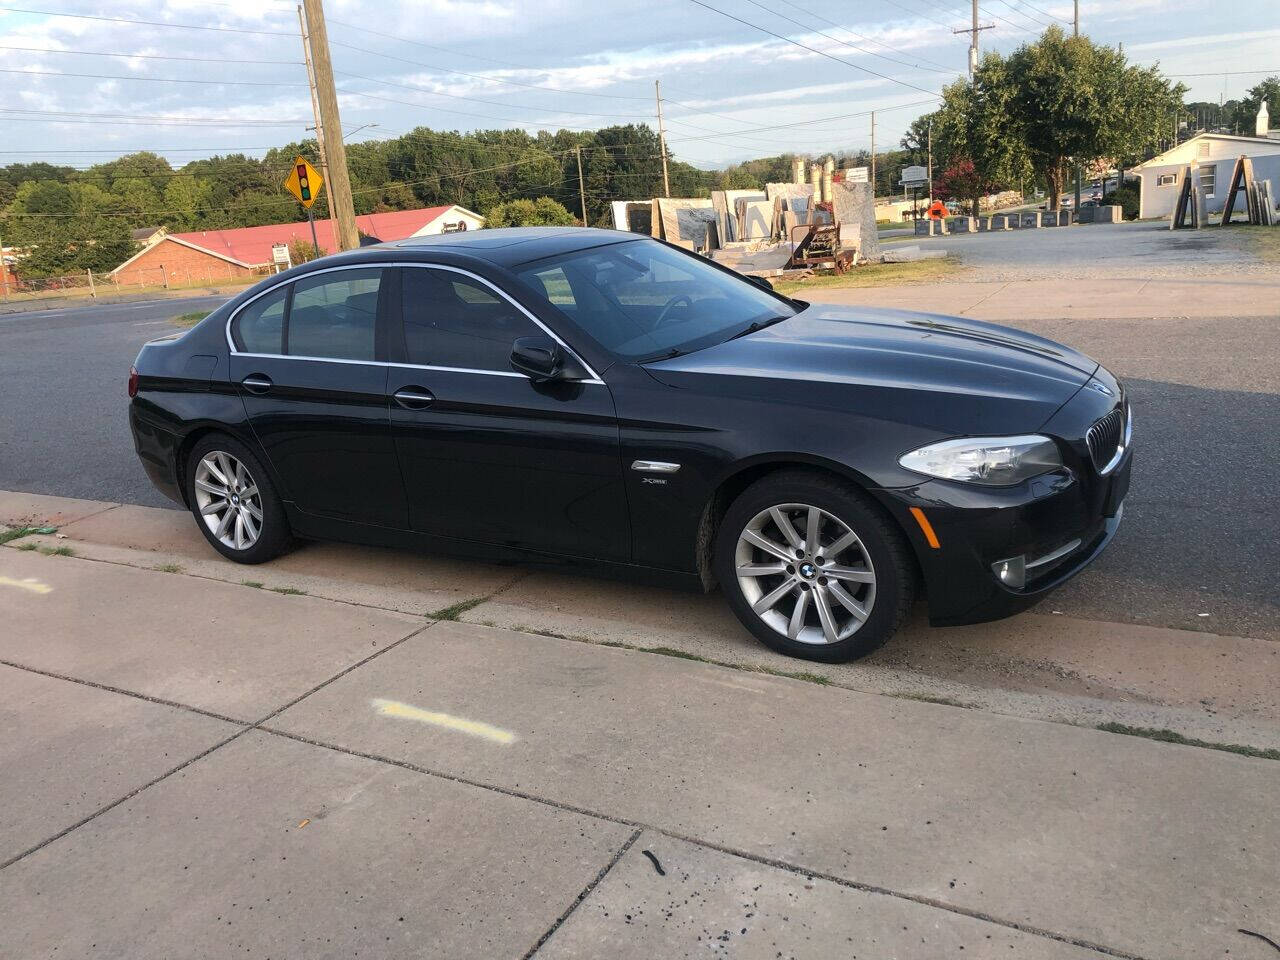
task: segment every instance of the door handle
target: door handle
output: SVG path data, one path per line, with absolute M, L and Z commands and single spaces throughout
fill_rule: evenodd
M 272 387 L 273 383 L 269 377 L 261 374 L 251 374 L 243 379 L 241 382 L 244 387 L 251 392 L 257 394 L 261 394 L 265 393 Z
M 397 403 L 405 409 L 423 409 L 429 406 L 436 399 L 430 391 L 418 386 L 407 386 L 396 391 L 393 396 Z

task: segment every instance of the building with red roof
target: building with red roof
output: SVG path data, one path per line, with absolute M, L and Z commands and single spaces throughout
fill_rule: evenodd
M 145 247 L 110 273 L 112 278 L 122 284 L 173 286 L 234 279 L 267 272 L 273 266 L 273 248 L 291 245 L 298 241 L 312 242 L 311 226 L 305 222 L 156 235 Z M 359 233 L 380 242 L 391 242 L 419 236 L 483 227 L 484 217 L 457 205 L 361 215 L 356 218 Z M 334 223 L 326 219 L 315 221 L 315 233 L 322 253 L 337 252 Z

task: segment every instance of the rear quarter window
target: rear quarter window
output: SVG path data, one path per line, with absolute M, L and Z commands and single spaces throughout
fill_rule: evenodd
M 283 325 L 286 305 L 287 287 L 283 286 L 254 301 L 238 313 L 233 326 L 233 338 L 239 351 L 248 353 L 265 354 L 281 354 L 283 345 Z

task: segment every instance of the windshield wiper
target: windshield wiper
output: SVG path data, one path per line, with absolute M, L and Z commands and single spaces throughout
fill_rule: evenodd
M 730 337 L 729 340 L 737 339 L 751 334 L 781 322 L 790 318 L 783 316 L 776 316 L 760 321 L 753 321 L 747 327 Z

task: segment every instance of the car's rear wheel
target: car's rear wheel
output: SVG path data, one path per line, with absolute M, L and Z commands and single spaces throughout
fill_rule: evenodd
M 838 662 L 866 655 L 889 639 L 905 619 L 914 595 L 915 575 L 907 544 L 895 524 L 851 484 L 816 473 L 790 471 L 767 476 L 746 490 L 728 509 L 716 536 L 715 573 L 736 615 L 757 638 L 780 653 L 812 660 Z
M 239 563 L 254 564 L 268 561 L 289 549 L 292 539 L 283 507 L 260 461 L 247 447 L 233 438 L 222 434 L 212 434 L 200 440 L 190 453 L 187 465 L 188 501 L 201 531 L 212 546 L 225 556 Z

